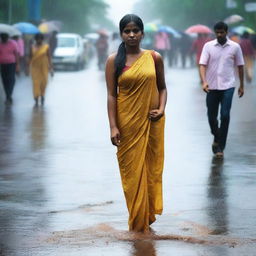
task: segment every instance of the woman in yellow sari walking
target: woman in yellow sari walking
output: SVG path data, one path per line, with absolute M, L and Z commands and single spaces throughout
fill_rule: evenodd
M 154 51 L 146 50 L 140 48 L 140 43 L 144 35 L 144 28 L 142 20 L 137 16 L 129 13 L 122 18 L 119 25 L 122 42 L 117 52 L 109 56 L 106 65 L 106 80 L 108 92 L 108 111 L 111 134 L 111 140 L 118 150 L 117 154 L 122 182 L 124 192 L 129 213 L 129 231 L 146 232 L 150 231 L 150 226 L 156 219 L 154 214 L 161 214 L 163 209 L 162 190 L 162 176 L 164 156 L 164 125 L 165 119 L 164 114 L 167 97 L 167 93 L 164 75 L 164 67 L 162 58 L 160 54 Z
M 30 57 L 30 71 L 33 83 L 33 93 L 35 101 L 35 104 L 38 105 L 39 96 L 40 98 L 41 96 L 41 104 L 45 104 L 44 103 L 45 92 L 48 80 L 48 75 L 50 71 L 53 76 L 53 72 L 49 47 L 48 45 L 43 43 L 44 38 L 43 34 L 39 33 L 35 35 L 35 44 L 31 46 Z

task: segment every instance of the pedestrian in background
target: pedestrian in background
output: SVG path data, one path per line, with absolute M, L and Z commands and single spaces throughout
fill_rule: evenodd
M 52 57 L 57 46 L 58 40 L 57 42 L 57 37 L 58 31 L 53 31 L 50 36 L 49 41 L 49 45 L 51 57 Z
M 108 36 L 102 32 L 98 33 L 100 34 L 99 38 L 96 43 L 96 47 L 98 60 L 98 66 L 99 70 L 103 70 L 104 68 L 108 53 L 108 47 L 109 49 L 108 40 Z
M 18 48 L 17 43 L 13 40 L 9 39 L 9 35 L 5 33 L 1 33 L 0 36 L 1 40 L 0 45 L 0 59 L 1 73 L 2 81 L 4 89 L 6 96 L 6 104 L 12 104 L 13 101 L 12 96 L 13 91 L 15 83 L 15 73 L 19 73 L 19 59 Z
M 111 42 L 110 40 L 109 47 L 109 52 L 110 54 L 115 52 L 117 51 L 119 46 L 121 42 L 119 36 L 117 32 L 113 32 Z
M 19 35 L 15 35 L 11 38 L 16 41 L 18 50 L 19 60 L 20 65 L 22 61 L 22 60 L 24 57 L 24 40 Z
M 29 64 L 30 58 L 31 48 L 34 42 L 34 35 L 31 35 L 23 34 L 22 39 L 23 37 L 24 45 L 24 72 L 27 77 L 29 74 Z
M 199 76 L 200 78 L 199 63 L 200 59 L 203 48 L 206 42 L 210 41 L 211 40 L 208 36 L 207 34 L 203 34 L 199 33 L 197 38 L 192 44 L 191 48 L 191 52 L 196 54 L 196 64 L 198 68 Z M 201 82 L 202 84 L 202 81 Z
M 44 38 L 43 34 L 39 33 L 35 35 L 35 43 L 31 46 L 30 55 L 30 66 L 29 68 L 33 83 L 33 92 L 35 101 L 35 105 L 38 105 L 38 101 L 40 97 L 41 99 L 41 104 L 44 104 L 45 96 L 45 92 L 48 80 L 48 76 L 49 72 L 53 75 L 53 71 L 52 66 L 50 50 L 48 44 L 44 44 Z
M 164 59 L 168 53 L 168 52 L 171 48 L 170 40 L 168 35 L 167 34 L 167 33 L 159 31 L 155 36 L 155 44 L 154 46 L 155 50 L 159 52 L 163 58 Z
M 229 35 L 230 40 L 231 40 L 237 43 L 240 43 L 240 38 L 239 34 L 235 33 L 236 32 L 231 32 Z
M 185 68 L 186 68 L 187 59 L 189 58 L 190 62 L 189 64 L 190 68 L 193 64 L 191 61 L 190 51 L 191 49 L 192 42 L 190 36 L 185 33 L 181 33 L 181 38 L 179 40 L 178 45 L 179 51 L 180 49 L 181 59 L 182 67 Z
M 253 45 L 250 39 L 250 35 L 248 32 L 244 32 L 240 41 L 240 47 L 241 47 L 245 63 L 245 73 L 246 81 L 250 83 L 251 82 L 253 78 L 253 74 L 254 60 L 255 54 L 254 50 Z
M 140 48 L 141 41 L 144 36 L 144 26 L 142 20 L 136 15 L 131 14 L 123 16 L 119 24 L 120 34 L 123 42 L 119 46 L 118 52 L 109 56 L 106 66 L 106 78 L 108 93 L 108 112 L 111 134 L 111 140 L 113 145 L 117 146 L 117 154 L 123 187 L 129 214 L 129 231 L 147 232 L 151 229 L 149 227 L 156 219 L 154 214 L 161 214 L 163 209 L 162 200 L 162 176 L 164 156 L 164 125 L 165 119 L 164 114 L 167 95 L 164 74 L 164 69 L 163 60 L 160 54 L 151 50 L 145 50 Z
M 178 52 L 179 44 L 179 40 L 172 35 L 170 34 L 168 34 L 169 42 L 169 49 L 167 50 L 167 54 L 169 67 L 173 67 L 177 66 L 178 62 Z
M 239 75 L 240 85 L 238 92 L 239 97 L 242 97 L 244 93 L 244 87 L 243 76 L 244 78 L 243 68 L 244 62 L 241 49 L 237 43 L 227 38 L 228 26 L 223 22 L 219 22 L 215 24 L 214 28 L 216 39 L 205 44 L 200 60 L 200 73 L 202 81 L 202 88 L 207 94 L 206 98 L 208 118 L 209 123 L 214 139 L 212 146 L 213 153 L 215 153 L 217 157 L 221 158 L 224 156 L 223 152 L 225 148 L 228 132 L 230 117 L 230 112 L 235 85 L 236 76 L 237 70 Z M 220 127 L 217 120 L 219 107 L 220 105 Z

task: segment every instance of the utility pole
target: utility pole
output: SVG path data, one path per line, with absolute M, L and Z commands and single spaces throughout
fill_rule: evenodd
M 8 5 L 8 24 L 11 24 L 12 22 L 12 0 L 9 0 Z
M 39 22 L 41 19 L 41 0 L 27 0 L 28 6 L 28 13 L 29 15 L 28 20 L 32 21 L 33 22 Z

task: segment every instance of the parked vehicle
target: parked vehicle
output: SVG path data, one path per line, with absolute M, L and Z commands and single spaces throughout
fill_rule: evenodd
M 53 58 L 52 61 L 54 65 L 55 68 L 66 68 L 71 66 L 72 67 L 76 70 L 78 70 L 84 68 L 85 64 L 85 58 L 84 47 L 83 43 L 82 38 L 80 35 L 72 33 L 59 33 L 57 36 L 57 46 L 53 54 Z

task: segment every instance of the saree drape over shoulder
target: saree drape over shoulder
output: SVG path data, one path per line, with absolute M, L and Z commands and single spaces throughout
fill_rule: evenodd
M 129 213 L 129 231 L 148 231 L 149 227 L 155 220 L 155 214 L 161 214 L 163 209 L 162 194 L 162 176 L 164 156 L 164 126 L 165 118 L 163 117 L 159 120 L 155 122 L 149 120 L 149 111 L 159 107 L 159 95 L 156 80 L 155 64 L 152 56 L 152 52 L 147 50 L 135 61 L 129 69 L 123 72 L 118 80 L 117 116 L 118 126 L 121 136 L 121 142 L 117 154 L 120 170 L 123 188 Z
M 47 54 L 49 47 L 46 43 L 39 48 L 33 47 L 32 48 L 32 57 L 30 65 L 30 70 L 33 83 L 33 90 L 34 98 L 38 98 L 40 96 L 44 96 L 46 87 L 47 86 L 49 69 L 49 63 L 48 59 Z

